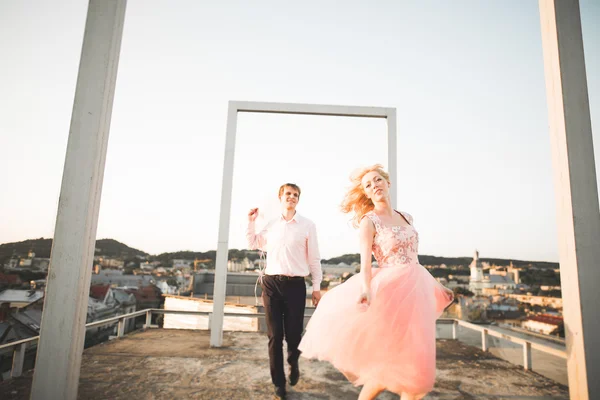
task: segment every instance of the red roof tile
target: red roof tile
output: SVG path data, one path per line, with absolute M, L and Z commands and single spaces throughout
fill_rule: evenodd
M 110 286 L 108 285 L 92 285 L 90 288 L 90 297 L 91 297 L 98 300 L 104 300 L 108 291 Z
M 527 318 L 527 320 L 530 320 L 557 326 L 564 322 L 562 317 L 561 317 L 543 314 L 535 316 L 532 316 Z
M 20 284 L 21 282 L 19 275 L 13 274 L 8 274 L 0 273 L 0 283 L 11 284 Z

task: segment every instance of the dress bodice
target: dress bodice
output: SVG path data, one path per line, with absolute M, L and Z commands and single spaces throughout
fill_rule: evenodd
M 374 223 L 376 230 L 372 248 L 376 260 L 380 268 L 386 267 L 401 266 L 409 264 L 419 263 L 418 256 L 418 232 L 414 229 L 412 216 L 407 213 L 399 212 L 408 222 L 409 226 L 390 226 L 384 225 L 379 217 L 374 211 L 370 211 L 365 215 Z

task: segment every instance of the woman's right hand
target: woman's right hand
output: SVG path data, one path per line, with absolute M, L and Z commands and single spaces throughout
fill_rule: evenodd
M 371 297 L 371 295 L 370 290 L 364 290 L 360 295 L 358 300 L 358 304 L 370 305 Z
M 253 208 L 249 211 L 248 215 L 248 219 L 250 223 L 251 222 L 255 221 L 258 215 L 258 208 Z

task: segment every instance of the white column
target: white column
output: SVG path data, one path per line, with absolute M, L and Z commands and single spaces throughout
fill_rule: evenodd
M 31 399 L 76 399 L 78 387 L 82 354 L 84 345 L 86 317 L 97 224 L 110 122 L 126 4 L 126 0 L 90 0 L 88 10 L 68 142 L 49 269 L 39 343 L 31 393 Z
M 146 314 L 146 322 L 144 326 L 145 329 L 149 329 L 151 327 L 151 323 L 152 313 L 151 311 L 147 311 Z
M 483 329 L 481 332 L 482 346 L 482 350 L 484 351 L 488 351 L 488 331 L 487 329 Z
M 23 343 L 14 348 L 13 354 L 12 366 L 11 375 L 12 378 L 19 377 L 22 375 L 25 358 L 27 346 L 27 343 Z
M 579 5 L 578 0 L 539 0 L 551 141 L 558 223 L 558 238 L 567 350 L 568 380 L 571 399 L 586 400 L 597 398 L 600 388 L 600 320 L 598 316 L 600 270 L 598 263 L 600 259 L 600 217 L 584 56 Z
M 119 321 L 118 319 L 117 332 L 117 336 L 118 338 L 122 338 L 124 336 L 125 332 L 125 319 L 120 319 Z
M 397 134 L 396 113 L 396 109 L 389 109 L 387 117 L 388 139 L 388 170 L 390 175 L 390 179 L 395 188 L 390 192 L 391 196 L 391 204 L 394 209 L 397 209 L 398 188 L 400 187 L 398 179 L 397 166 Z
M 224 305 L 226 292 L 228 245 L 230 222 L 232 187 L 234 162 L 235 144 L 237 121 L 237 108 L 234 102 L 229 102 L 225 148 L 221 203 L 217 252 L 215 268 L 215 278 L 213 296 L 213 311 L 210 326 L 210 344 L 213 348 L 222 346 L 223 330 Z
M 523 361 L 524 369 L 527 370 L 531 370 L 532 368 L 532 357 L 531 344 L 530 342 L 527 342 L 523 343 Z
M 452 339 L 457 340 L 458 338 L 458 321 L 454 320 L 452 326 Z

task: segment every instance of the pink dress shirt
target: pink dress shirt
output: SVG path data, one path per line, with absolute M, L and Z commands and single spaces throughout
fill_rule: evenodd
M 281 216 L 270 221 L 260 233 L 255 233 L 255 221 L 249 222 L 246 234 L 249 249 L 260 249 L 267 252 L 267 261 L 265 274 L 270 275 L 305 276 L 311 274 L 313 285 L 316 290 L 320 290 L 320 284 L 322 280 L 322 272 L 316 232 L 316 225 L 310 220 L 297 214 L 288 222 Z

